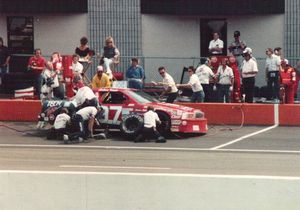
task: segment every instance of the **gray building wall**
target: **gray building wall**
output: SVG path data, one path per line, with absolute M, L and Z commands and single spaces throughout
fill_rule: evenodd
M 90 41 L 90 47 L 96 51 L 96 53 L 100 53 L 104 45 L 105 38 L 108 36 L 112 36 L 114 38 L 116 46 L 120 51 L 122 57 L 121 63 L 118 67 L 118 71 L 122 71 L 126 69 L 130 63 L 129 62 L 131 56 L 142 56 L 141 31 L 141 25 L 140 0 L 88 0 L 88 30 Z M 94 60 L 94 65 L 91 70 L 92 74 L 98 61 Z
M 66 15 L 58 14 L 57 15 L 53 14 L 2 14 L 0 17 L 0 36 L 4 38 L 5 45 L 7 45 L 7 22 L 6 20 L 7 16 L 34 16 L 34 48 L 41 48 L 44 55 L 51 55 L 53 52 L 58 51 L 62 54 L 74 54 L 75 47 L 79 45 L 79 40 L 82 35 L 86 35 L 87 31 L 87 14 L 70 14 Z
M 284 33 L 285 39 L 284 43 L 284 47 L 285 57 L 287 57 L 292 65 L 295 65 L 296 61 L 300 58 L 300 4 L 299 0 L 286 0 L 285 3 L 285 18 L 284 29 L 285 27 Z

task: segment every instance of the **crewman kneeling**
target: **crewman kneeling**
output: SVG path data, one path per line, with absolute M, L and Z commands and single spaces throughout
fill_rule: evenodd
M 144 127 L 141 133 L 135 138 L 134 142 L 140 142 L 144 141 L 149 140 L 154 137 L 155 139 L 156 137 L 156 143 L 165 143 L 166 141 L 166 139 L 157 131 L 156 126 L 157 122 L 159 125 L 161 122 L 157 114 L 154 110 L 154 108 L 153 106 L 149 106 L 147 107 L 147 111 L 148 112 L 144 113 Z
M 51 139 L 64 140 L 68 138 L 67 133 L 68 133 L 67 130 L 69 123 L 70 125 L 71 120 L 70 116 L 68 114 L 68 110 L 65 108 L 63 108 L 60 113 L 56 116 L 53 127 L 52 127 L 47 135 L 47 139 Z
M 77 132 L 70 134 L 68 139 L 64 139 L 65 143 L 67 143 L 70 141 L 74 141 L 78 140 L 78 144 L 89 138 L 87 137 L 93 137 L 93 129 L 95 121 L 95 119 L 99 113 L 100 115 L 102 111 L 101 107 L 88 106 L 88 107 L 83 108 L 76 112 L 76 114 L 74 118 L 74 123 L 77 128 Z

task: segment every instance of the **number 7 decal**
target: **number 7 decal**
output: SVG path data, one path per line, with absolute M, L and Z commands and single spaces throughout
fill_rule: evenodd
M 121 114 L 122 110 L 122 106 L 109 106 L 111 107 L 106 106 L 102 106 L 102 107 L 104 110 L 104 119 L 101 120 L 102 123 L 115 124 L 120 124 L 120 122 L 118 120 Z M 109 119 L 109 115 L 110 111 L 116 111 L 114 116 L 113 119 Z

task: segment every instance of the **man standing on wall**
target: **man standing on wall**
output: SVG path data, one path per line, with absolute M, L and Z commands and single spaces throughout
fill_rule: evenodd
M 45 68 L 46 60 L 42 55 L 41 49 L 35 49 L 34 52 L 34 56 L 29 59 L 28 64 L 28 70 L 32 71 L 34 75 L 35 83 L 35 90 L 38 97 L 39 99 L 40 97 L 42 84 L 43 82 L 43 77 L 42 73 Z
M 143 68 L 139 65 L 138 66 L 139 62 L 138 58 L 132 58 L 131 61 L 131 66 L 127 69 L 126 74 L 126 78 L 128 82 L 128 88 L 132 88 L 140 90 L 144 87 L 143 86 L 145 78 L 145 73 Z
M 281 62 L 279 57 L 274 55 L 273 52 L 274 51 L 270 48 L 267 48 L 266 51 L 267 58 L 266 59 L 266 66 L 265 64 L 266 70 L 266 78 L 268 86 L 268 99 L 274 99 L 278 104 L 279 100 L 279 78 L 280 66 Z
M 246 47 L 246 42 L 240 39 L 240 31 L 235 31 L 234 34 L 234 40 L 228 48 L 230 53 L 235 56 L 238 64 L 239 69 L 241 69 L 241 67 L 243 60 L 243 52 Z
M 213 40 L 210 41 L 209 46 L 209 53 L 212 55 L 221 55 L 223 53 L 223 49 L 224 45 L 223 41 L 219 39 L 219 34 L 218 32 L 214 32 L 213 35 Z
M 251 58 L 251 54 L 247 51 L 245 51 L 243 52 L 244 60 L 242 66 L 242 80 L 245 96 L 245 102 L 248 103 L 253 103 L 254 93 L 255 81 L 255 77 L 258 72 L 257 63 Z

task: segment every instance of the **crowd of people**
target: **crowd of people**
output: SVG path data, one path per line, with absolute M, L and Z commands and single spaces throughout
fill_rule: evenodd
M 196 67 L 192 66 L 188 67 L 189 82 L 185 84 L 176 84 L 173 78 L 167 71 L 166 67 L 159 67 L 158 71 L 162 78 L 162 82 L 153 82 L 154 85 L 159 85 L 163 86 L 163 91 L 160 96 L 161 98 L 166 96 L 166 101 L 172 103 L 177 97 L 180 89 L 189 88 L 192 90 L 191 102 L 242 102 L 253 103 L 255 84 L 255 78 L 258 72 L 257 62 L 252 53 L 252 49 L 248 47 L 245 41 L 241 39 L 241 32 L 235 31 L 233 35 L 234 39 L 230 44 L 228 48 L 224 50 L 224 42 L 220 39 L 220 35 L 217 31 L 213 33 L 213 38 L 210 42 L 208 48 L 209 57 L 204 64 Z M 114 77 L 113 71 L 120 61 L 120 52 L 115 45 L 113 37 L 110 36 L 105 39 L 96 72 L 91 81 L 84 75 L 95 53 L 89 46 L 87 37 L 80 38 L 80 44 L 74 51 L 72 58 L 72 67 L 73 75 L 81 77 L 89 87 L 94 88 L 111 87 L 113 83 Z M 283 56 L 281 48 L 267 48 L 265 66 L 266 80 L 268 89 L 267 100 L 273 100 L 277 104 L 280 100 L 288 103 L 294 103 L 300 77 L 300 71 L 298 71 L 300 64 L 293 68 Z M 34 77 L 36 94 L 40 99 L 53 97 L 61 99 L 65 97 L 64 79 L 62 75 L 63 68 L 62 63 L 62 58 L 58 52 L 53 52 L 49 61 L 43 57 L 41 49 L 34 49 L 34 56 L 29 59 L 28 64 L 28 69 Z M 130 67 L 126 70 L 125 75 L 128 87 L 136 89 L 143 89 L 145 82 L 145 72 L 142 66 L 139 65 L 139 58 L 132 58 Z M 6 73 L 10 58 L 9 49 L 3 45 L 3 40 L 0 36 L 0 85 L 4 74 Z M 229 56 L 225 56 L 228 49 Z
M 258 69 L 257 62 L 250 47 L 247 47 L 246 42 L 240 39 L 241 33 L 238 31 L 234 31 L 234 41 L 228 46 L 229 56 L 224 56 L 224 46 L 223 42 L 219 37 L 219 33 L 213 32 L 213 40 L 210 41 L 208 49 L 211 56 L 207 59 L 205 63 L 195 68 L 191 65 L 187 69 L 190 80 L 185 84 L 175 84 L 174 80 L 171 75 L 167 73 L 165 67 L 159 67 L 158 72 L 163 78 L 163 82 L 153 82 L 154 85 L 163 85 L 164 89 L 160 97 L 167 96 L 167 102 L 172 103 L 176 100 L 178 93 L 178 89 L 189 88 L 193 91 L 190 102 L 221 102 L 219 103 L 239 102 L 254 103 L 255 79 L 258 73 Z M 266 74 L 267 90 L 266 100 L 270 100 L 275 103 L 294 103 L 294 99 L 297 91 L 300 78 L 300 71 L 296 70 L 300 68 L 300 61 L 295 68 L 288 64 L 288 60 L 284 58 L 280 47 L 273 49 L 267 47 L 266 52 L 265 70 Z

